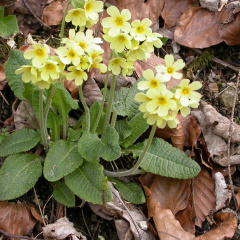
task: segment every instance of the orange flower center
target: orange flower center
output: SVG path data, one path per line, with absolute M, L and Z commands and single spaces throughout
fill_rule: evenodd
M 44 55 L 44 51 L 41 49 L 37 49 L 36 54 L 39 56 L 43 56 Z
M 118 26 L 122 26 L 123 24 L 123 19 L 121 17 L 117 17 L 115 21 L 116 25 Z
M 158 100 L 158 104 L 163 105 L 167 102 L 165 98 L 166 97 L 159 97 Z
M 72 59 L 75 58 L 76 55 L 75 52 L 71 51 L 68 53 L 68 57 Z
M 139 33 L 142 33 L 144 30 L 142 26 L 139 26 L 137 29 L 138 34 Z
M 174 69 L 172 67 L 168 67 L 167 70 L 166 70 L 168 74 L 173 74 L 174 73 Z
M 190 93 L 190 89 L 188 88 L 183 88 L 181 92 L 182 92 L 183 95 L 188 95 Z
M 79 16 L 80 14 L 81 13 L 77 10 L 73 11 L 73 13 L 74 16 Z
M 92 8 L 92 7 L 91 3 L 87 3 L 85 7 L 85 10 L 88 11 Z
M 151 88 L 156 88 L 158 86 L 158 82 L 155 80 L 151 80 L 149 85 L 150 85 Z

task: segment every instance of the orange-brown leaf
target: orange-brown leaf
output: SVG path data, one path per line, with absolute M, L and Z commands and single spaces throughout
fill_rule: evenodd
M 29 205 L 18 203 L 11 203 L 4 201 L 0 203 L 0 229 L 9 233 L 16 235 L 23 235 L 28 233 L 34 226 L 37 222 L 36 217 L 36 215 L 38 215 L 35 210 L 33 217 L 32 211 L 34 210 L 30 210 L 31 206 Z M 38 220 L 42 217 L 38 216 Z
M 205 48 L 219 43 L 223 41 L 219 34 L 218 29 L 218 17 L 216 13 L 212 12 L 207 9 L 200 7 L 194 7 L 188 11 L 183 14 L 179 21 L 174 33 L 174 38 L 176 42 L 182 45 L 193 48 Z
M 208 172 L 203 168 L 202 169 L 198 176 L 196 176 L 193 180 L 193 188 L 192 186 L 193 192 L 193 212 L 194 210 L 193 216 L 195 219 L 195 225 L 201 227 L 202 223 L 213 208 L 215 204 L 216 198 L 214 192 L 214 183 Z
M 223 240 L 227 238 L 232 238 L 235 232 L 235 230 L 237 226 L 237 220 L 235 216 L 231 213 L 227 212 L 219 212 L 214 215 L 214 218 L 217 224 L 217 228 L 202 235 L 195 238 L 194 240 Z

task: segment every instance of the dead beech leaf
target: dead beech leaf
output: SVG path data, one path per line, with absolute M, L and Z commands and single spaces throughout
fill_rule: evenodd
M 161 13 L 162 18 L 165 20 L 165 24 L 169 27 L 171 27 L 175 26 L 178 22 L 183 13 L 187 12 L 189 9 L 193 7 L 196 1 L 194 0 L 165 0 L 165 4 Z
M 186 46 L 192 48 L 205 48 L 219 43 L 223 41 L 219 34 L 218 29 L 218 16 L 216 13 L 212 12 L 207 9 L 200 7 L 194 7 L 189 10 L 183 14 L 179 21 L 174 33 L 174 37 L 175 41 L 181 45 Z
M 237 200 L 236 206 L 237 204 L 236 209 L 239 209 L 240 207 L 240 188 L 239 186 L 237 194 L 235 194 L 236 202 Z
M 7 82 L 5 73 L 4 66 L 3 64 L 0 64 L 0 90 L 2 90 L 7 86 L 8 82 Z
M 157 229 L 158 235 L 161 240 L 173 240 L 177 239 L 186 240 L 192 240 L 194 239 L 194 235 L 186 231 L 182 228 L 180 224 L 175 218 L 172 212 L 168 209 L 161 209 L 160 204 L 156 204 L 153 217 L 155 225 Z
M 73 223 L 69 221 L 66 217 L 65 217 L 58 219 L 55 223 L 46 225 L 46 226 L 41 229 L 43 229 L 43 233 L 44 239 L 56 239 L 54 240 L 66 239 L 67 237 L 71 237 L 70 239 L 76 240 L 80 239 L 87 240 L 87 238 L 80 233 L 76 231 L 77 230 L 73 227 Z
M 64 13 L 64 11 L 67 3 L 66 1 L 63 5 L 60 1 L 53 1 L 52 3 L 45 8 L 44 8 L 42 16 L 42 20 L 45 24 L 50 26 L 53 25 L 59 25 L 62 20 Z
M 235 230 L 237 227 L 237 220 L 235 216 L 231 213 L 227 212 L 219 212 L 215 214 L 214 213 L 214 218 L 217 224 L 216 225 L 216 229 L 210 231 L 200 236 L 194 238 L 196 239 L 193 240 L 223 240 L 227 238 L 232 238 L 235 232 Z
M 225 42 L 226 44 L 231 45 L 239 45 L 240 43 L 240 37 L 239 39 L 240 31 L 240 12 L 237 12 L 236 14 L 231 17 L 234 19 L 230 22 L 226 22 L 226 18 L 224 21 L 222 18 L 222 22 L 224 23 L 220 23 L 219 29 L 219 33 L 221 37 Z M 231 9 L 229 6 L 228 10 Z M 230 13 L 228 14 L 232 14 L 234 13 Z M 226 7 L 225 9 L 227 9 Z M 227 10 L 226 12 L 228 12 Z
M 65 79 L 64 82 L 64 86 L 70 93 L 73 98 L 73 99 L 77 99 L 79 94 L 78 91 L 79 91 L 78 87 L 75 83 L 74 81 L 69 81 Z
M 89 107 L 97 101 L 101 102 L 102 98 L 102 95 L 100 89 L 93 78 L 90 75 L 85 83 L 83 87 L 83 94 L 86 102 Z
M 1 201 L 3 202 L 0 202 L 0 229 L 6 232 L 16 235 L 23 235 L 28 233 L 34 227 L 38 220 L 42 218 L 36 212 L 36 210 L 34 213 L 35 217 L 33 216 L 31 208 L 33 208 L 33 206 L 19 203 L 10 203 L 5 201 Z M 38 215 L 37 219 L 36 220 L 36 214 Z
M 210 105 L 203 101 L 200 101 L 199 109 L 193 110 L 191 114 L 196 117 L 202 129 L 203 135 L 207 145 L 208 151 L 213 161 L 222 166 L 228 166 L 227 148 L 227 144 L 229 132 L 230 120 L 219 113 Z M 234 122 L 232 126 L 231 143 L 231 149 L 230 164 L 232 165 L 240 163 L 240 149 L 239 145 L 240 141 L 240 126 Z
M 216 198 L 214 192 L 214 183 L 208 172 L 207 172 L 203 167 L 201 171 L 193 180 L 192 186 L 193 192 L 193 200 L 192 198 L 193 204 L 193 216 L 195 220 L 195 225 L 199 226 L 200 228 L 202 225 L 202 223 L 213 208 L 215 204 Z

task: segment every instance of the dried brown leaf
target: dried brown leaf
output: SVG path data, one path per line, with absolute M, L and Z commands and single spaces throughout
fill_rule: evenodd
M 3 64 L 0 64 L 0 90 L 2 90 L 7 86 L 7 82 L 5 73 L 4 66 Z
M 240 207 L 240 188 L 239 186 L 237 194 L 235 194 L 236 202 L 236 206 L 237 204 L 236 209 L 239 209 Z
M 226 22 L 226 20 L 221 23 L 219 27 L 219 33 L 221 37 L 225 42 L 226 44 L 231 45 L 239 45 L 240 43 L 240 37 L 239 39 L 240 31 L 240 12 L 237 12 L 232 18 L 234 19 L 230 22 Z
M 216 226 L 217 228 L 206 233 L 202 235 L 195 238 L 194 240 L 223 240 L 227 238 L 232 238 L 235 232 L 235 230 L 237 226 L 237 220 L 235 216 L 231 213 L 227 212 L 219 212 L 214 215 L 214 218 L 217 224 Z
M 61 2 L 57 1 L 53 1 L 52 3 L 45 8 L 44 8 L 42 16 L 42 20 L 45 24 L 50 26 L 53 25 L 59 25 L 62 20 L 64 13 L 65 8 L 67 3 L 62 4 Z
M 100 89 L 93 78 L 90 75 L 88 79 L 86 82 L 83 87 L 83 94 L 86 102 L 88 106 L 90 106 L 97 101 L 101 102 L 102 98 L 102 95 Z
M 194 239 L 194 235 L 186 231 L 182 228 L 180 224 L 175 218 L 172 212 L 168 209 L 161 209 L 160 204 L 156 204 L 154 213 L 153 217 L 155 225 L 157 229 L 158 235 L 161 240 L 174 240 L 178 239 L 185 240 L 192 240 Z
M 31 210 L 29 209 L 33 207 L 34 206 L 18 203 L 11 203 L 4 201 L 0 203 L 0 229 L 6 232 L 16 235 L 23 235 L 28 233 L 34 226 L 37 222 L 36 217 L 36 212 L 34 213 L 35 217 L 32 214 Z M 37 218 L 41 218 L 39 215 Z
M 79 91 L 78 87 L 75 83 L 74 81 L 69 81 L 65 79 L 64 82 L 64 86 L 70 93 L 73 98 L 74 99 L 78 98 L 79 93 L 77 92 Z
M 218 163 L 222 166 L 227 166 L 228 162 L 227 153 L 227 144 L 229 132 L 229 129 L 231 121 L 227 118 L 223 116 L 219 113 L 210 105 L 203 101 L 200 101 L 200 105 L 198 109 L 192 111 L 192 115 L 196 117 L 202 129 L 203 135 L 207 145 L 210 156 L 214 162 Z M 232 156 L 230 156 L 230 164 L 232 165 L 240 163 L 240 151 L 239 147 L 240 139 L 240 126 L 233 122 L 232 129 L 231 139 L 232 147 L 231 145 L 232 151 Z
M 178 25 L 175 30 L 174 37 L 175 41 L 181 45 L 193 48 L 205 48 L 219 43 L 223 41 L 219 34 L 218 29 L 218 16 L 216 13 L 212 12 L 207 9 L 200 7 L 194 7 L 188 11 L 183 14 L 178 23 Z
M 165 0 L 165 4 L 161 13 L 162 18 L 165 20 L 165 24 L 169 27 L 171 27 L 175 26 L 178 22 L 183 13 L 187 12 L 190 8 L 191 9 L 196 1 L 194 0 Z
M 193 216 L 195 219 L 195 225 L 201 227 L 202 223 L 213 208 L 215 204 L 216 198 L 214 194 L 214 183 L 208 172 L 207 172 L 203 167 L 201 171 L 193 180 L 192 188 L 193 194 L 193 200 L 192 198 L 193 204 Z

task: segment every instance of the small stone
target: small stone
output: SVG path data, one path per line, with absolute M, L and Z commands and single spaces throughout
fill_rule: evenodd
M 227 108 L 232 108 L 233 106 L 235 92 L 235 88 L 233 87 L 228 87 L 220 93 L 218 97 L 219 97 L 219 100 L 222 105 Z M 237 102 L 238 100 L 238 95 L 237 97 Z

